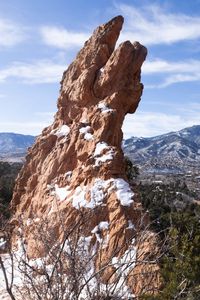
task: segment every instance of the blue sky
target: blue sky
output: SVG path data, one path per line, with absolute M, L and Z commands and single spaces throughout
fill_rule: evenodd
M 120 14 L 124 16 L 125 22 L 120 38 L 120 42 L 125 40 L 138 41 L 145 45 L 148 49 L 148 56 L 142 70 L 142 81 L 145 87 L 142 99 L 139 108 L 135 114 L 126 117 L 124 128 L 125 137 L 134 136 L 152 136 L 180 129 L 200 123 L 200 0 L 177 0 L 161 1 L 123 0 L 119 1 L 105 0 L 98 1 L 90 0 L 50 0 L 46 1 L 36 0 L 0 0 L 0 7 L 0 132 L 15 132 L 27 134 L 39 134 L 44 127 L 50 124 L 56 111 L 56 103 L 59 91 L 59 82 L 66 67 L 72 61 L 83 44 L 97 26 Z

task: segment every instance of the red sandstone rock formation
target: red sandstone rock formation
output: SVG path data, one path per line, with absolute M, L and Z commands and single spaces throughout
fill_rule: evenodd
M 135 113 L 142 94 L 143 86 L 140 82 L 141 65 L 145 59 L 147 52 L 145 47 L 136 42 L 125 41 L 115 49 L 115 45 L 123 23 L 123 17 L 119 16 L 107 23 L 98 27 L 79 53 L 74 61 L 63 74 L 58 102 L 58 109 L 53 124 L 44 130 L 28 153 L 25 164 L 17 180 L 12 203 L 15 210 L 13 221 L 23 215 L 23 221 L 26 227 L 26 242 L 29 255 L 33 257 L 41 255 L 43 249 L 41 244 L 41 253 L 36 252 L 36 243 L 31 224 L 44 218 L 48 219 L 49 225 L 54 231 L 54 241 L 63 234 L 57 216 L 58 211 L 64 216 L 62 223 L 68 230 L 82 216 L 87 215 L 87 220 L 80 226 L 81 236 L 90 237 L 90 244 L 96 247 L 95 263 L 96 269 L 100 269 L 110 262 L 113 262 L 113 266 L 105 269 L 101 274 L 103 282 L 115 280 L 111 274 L 119 261 L 123 261 L 125 253 L 140 253 L 140 263 L 135 272 L 133 267 L 128 269 L 128 280 L 124 283 L 130 287 L 135 294 L 139 294 L 146 279 L 141 277 L 140 273 L 144 270 L 141 260 L 145 257 L 145 252 L 152 252 L 156 243 L 154 238 L 149 239 L 144 238 L 145 234 L 150 235 L 141 230 L 141 223 L 147 225 L 147 219 L 137 198 L 127 180 L 125 170 L 124 157 L 121 147 L 123 134 L 121 129 L 124 118 L 127 113 Z M 152 266 L 152 274 L 156 273 L 157 267 Z M 132 272 L 135 276 L 129 276 Z M 157 282 L 151 286 L 157 286 Z

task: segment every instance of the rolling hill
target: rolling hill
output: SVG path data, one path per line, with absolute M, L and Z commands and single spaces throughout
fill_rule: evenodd
M 30 135 L 26 135 L 13 133 L 0 133 L 0 160 L 5 161 L 15 162 L 19 162 L 23 161 L 27 151 L 27 148 L 31 146 L 34 143 L 35 137 Z
M 133 137 L 128 139 L 124 141 L 123 148 L 125 153 L 135 164 L 140 166 L 144 170 L 148 172 L 160 171 L 165 172 L 185 172 L 189 170 L 193 170 L 200 167 L 200 125 L 194 125 L 196 126 L 189 127 L 176 132 L 172 132 L 165 134 L 149 138 L 143 138 Z

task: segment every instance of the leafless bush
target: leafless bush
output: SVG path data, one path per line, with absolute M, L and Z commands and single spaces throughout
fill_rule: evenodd
M 55 228 L 51 227 L 48 222 L 48 218 L 32 220 L 29 226 L 33 228 L 32 239 L 34 239 L 35 253 L 37 258 L 30 257 L 26 242 L 27 226 L 22 220 L 18 220 L 18 226 L 17 247 L 11 247 L 9 234 L 6 238 L 7 242 L 7 254 L 3 254 L 0 258 L 1 272 L 1 277 L 4 278 L 5 288 L 8 294 L 12 300 L 24 299 L 29 300 L 76 300 L 89 299 L 93 300 L 108 299 L 138 299 L 132 293 L 130 286 L 134 285 L 144 293 L 154 293 L 159 284 L 152 283 L 158 280 L 158 260 L 162 251 L 153 249 L 148 244 L 156 245 L 158 242 L 156 235 L 151 232 L 148 226 L 144 226 L 144 220 L 142 219 L 127 241 L 126 245 L 117 249 L 113 249 L 113 252 L 106 262 L 101 263 L 101 259 L 102 245 L 96 241 L 94 236 L 84 236 L 82 233 L 82 227 L 88 218 L 87 212 L 84 211 L 70 228 L 65 227 L 62 212 L 57 213 L 60 231 L 58 240 L 55 234 Z M 102 281 L 102 274 L 109 273 L 106 280 Z M 100 259 L 99 268 L 96 268 L 95 262 Z M 155 239 L 155 243 L 152 243 L 152 239 Z M 38 256 L 39 253 L 44 255 Z

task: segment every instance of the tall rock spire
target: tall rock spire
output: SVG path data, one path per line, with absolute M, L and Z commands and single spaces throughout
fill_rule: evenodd
M 146 249 L 150 252 L 155 245 L 155 239 L 150 231 L 144 241 L 139 243 L 136 236 L 141 236 L 141 223 L 143 228 L 148 224 L 148 217 L 143 211 L 136 193 L 129 184 L 126 176 L 124 158 L 121 146 L 123 136 L 121 128 L 126 113 L 134 113 L 142 95 L 143 86 L 140 80 L 141 66 L 147 55 L 147 49 L 138 42 L 125 41 L 114 49 L 123 24 L 123 16 L 117 16 L 107 23 L 98 27 L 79 53 L 74 61 L 63 74 L 58 102 L 58 110 L 55 116 L 53 124 L 44 129 L 27 155 L 26 162 L 17 180 L 12 201 L 12 205 L 14 212 L 13 220 L 17 220 L 21 215 L 26 226 L 26 238 L 27 250 L 30 257 L 45 255 L 41 247 L 41 252 L 36 245 L 33 235 L 35 220 L 46 218 L 51 227 L 54 228 L 54 242 L 60 238 L 63 226 L 67 230 L 72 227 L 81 216 L 88 216 L 80 226 L 81 237 L 90 238 L 90 246 L 95 248 L 94 262 L 96 270 L 105 269 L 101 273 L 102 282 L 109 281 L 116 262 L 124 259 L 125 253 L 134 253 L 136 261 L 137 252 L 144 258 Z M 139 278 L 133 285 L 130 275 L 125 283 L 137 294 L 141 289 L 144 279 Z M 142 270 L 142 262 L 139 267 L 128 269 L 130 274 L 137 268 L 137 276 Z M 62 227 L 57 218 L 58 211 L 62 216 Z M 108 264 L 109 268 L 103 268 Z M 109 265 L 113 262 L 113 267 Z

